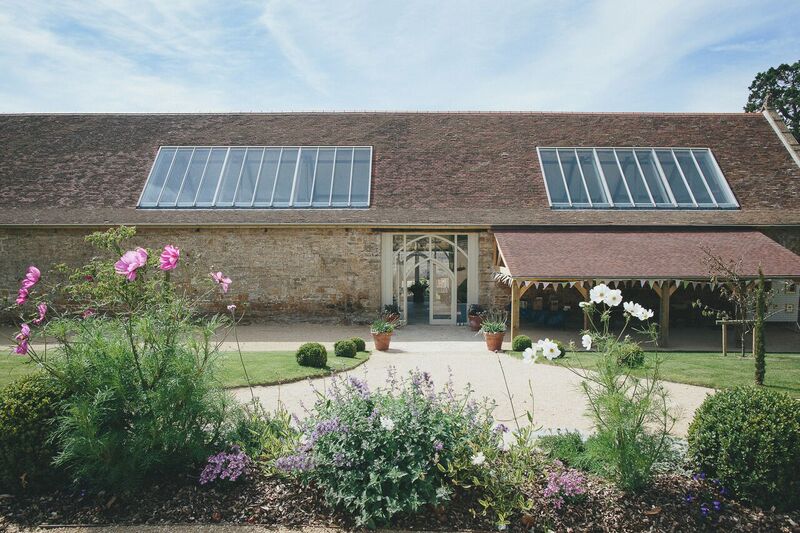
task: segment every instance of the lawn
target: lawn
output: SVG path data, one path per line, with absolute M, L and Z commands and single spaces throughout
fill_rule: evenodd
M 328 369 L 318 369 L 297 365 L 294 351 L 276 351 L 274 352 L 243 352 L 246 367 L 253 385 L 264 385 L 296 381 L 308 378 L 325 376 L 354 368 L 369 359 L 369 352 L 359 352 L 355 358 L 343 358 L 328 354 Z M 0 355 L 0 387 L 4 386 L 19 377 L 35 369 L 35 365 L 26 357 L 10 355 Z M 225 387 L 247 386 L 239 357 L 237 352 L 222 352 L 220 379 Z
M 264 385 L 296 381 L 308 378 L 326 376 L 334 373 L 352 369 L 366 361 L 369 357 L 369 352 L 359 352 L 355 358 L 348 358 L 338 357 L 329 352 L 328 357 L 328 368 L 322 369 L 301 366 L 297 364 L 294 351 L 277 351 L 273 352 L 242 352 L 247 370 L 253 385 Z M 240 359 L 237 352 L 224 352 L 222 356 L 222 367 L 220 377 L 225 387 L 247 386 Z
M 718 353 L 698 352 L 660 352 L 659 355 L 663 358 L 662 375 L 665 380 L 714 388 L 725 388 L 740 385 L 751 385 L 754 380 L 754 362 L 752 357 L 743 358 L 737 355 L 729 355 L 725 357 Z M 795 397 L 800 397 L 800 354 L 768 354 L 766 358 L 766 370 L 765 385 L 769 388 L 787 393 Z M 582 352 L 577 354 L 570 354 L 566 357 L 551 362 L 540 356 L 538 362 L 552 365 L 594 368 L 599 356 L 597 352 Z M 521 352 L 509 352 L 514 357 L 521 358 Z M 654 353 L 647 353 L 648 358 L 653 357 Z

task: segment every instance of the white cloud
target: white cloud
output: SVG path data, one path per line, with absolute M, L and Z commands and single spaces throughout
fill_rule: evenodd
M 333 2 L 319 0 L 219 3 L 209 0 L 67 1 L 56 4 L 14 0 L 0 8 L 0 111 L 185 111 L 351 109 L 719 110 L 739 111 L 749 80 L 759 70 L 800 56 L 800 43 L 790 22 L 800 14 L 800 8 L 753 8 L 749 2 L 708 0 L 661 2 L 602 1 L 590 2 L 479 2 L 410 0 L 402 4 L 348 0 Z

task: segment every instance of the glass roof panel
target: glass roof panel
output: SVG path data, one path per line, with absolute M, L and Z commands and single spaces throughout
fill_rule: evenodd
M 257 146 L 165 146 L 159 149 L 139 201 L 139 207 L 154 208 L 224 207 L 247 208 L 292 207 L 368 207 L 370 198 L 372 147 L 367 146 L 328 147 L 308 146 L 269 147 Z
M 710 150 L 706 148 L 586 147 L 537 147 L 538 154 L 551 207 L 648 209 L 661 208 L 692 209 L 739 208 L 736 201 Z

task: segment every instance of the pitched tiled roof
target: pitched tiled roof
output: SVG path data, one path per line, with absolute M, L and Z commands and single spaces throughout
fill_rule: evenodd
M 679 225 L 694 224 L 753 225 L 800 224 L 800 170 L 762 114 L 508 113 L 277 113 L 273 114 L 240 114 L 0 115 L 0 224 L 293 224 L 444 225 L 634 224 Z M 286 209 L 276 210 L 136 210 L 136 204 L 159 145 L 370 145 L 374 146 L 372 201 L 369 209 L 335 210 Z M 718 212 L 676 211 L 567 211 L 549 209 L 535 146 L 690 146 L 711 148 L 740 203 L 741 210 Z
M 767 277 L 800 277 L 800 257 L 759 232 L 750 230 L 688 231 L 628 231 L 603 229 L 594 231 L 553 230 L 549 231 L 496 231 L 495 235 L 501 255 L 512 276 L 525 278 L 558 279 L 707 279 L 709 275 L 708 253 L 737 265 L 737 272 L 743 276 L 757 276 L 760 266 Z

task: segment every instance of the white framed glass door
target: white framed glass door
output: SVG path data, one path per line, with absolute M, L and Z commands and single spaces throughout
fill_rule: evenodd
M 407 323 L 454 324 L 466 322 L 466 311 L 469 303 L 477 303 L 478 285 L 477 258 L 478 247 L 477 234 L 432 234 L 386 233 L 382 235 L 382 305 L 395 305 L 402 319 Z
M 429 324 L 456 324 L 456 304 L 455 273 L 450 270 L 449 267 L 436 260 L 429 259 L 430 263 L 429 302 Z

